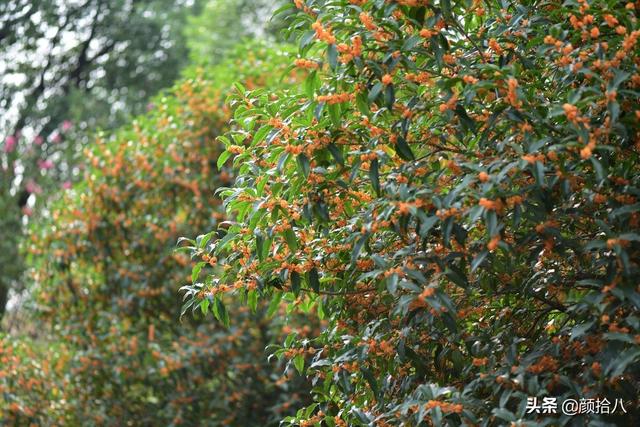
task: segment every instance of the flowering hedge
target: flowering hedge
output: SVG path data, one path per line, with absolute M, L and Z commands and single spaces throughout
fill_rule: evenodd
M 308 383 L 282 364 L 268 361 L 265 346 L 283 340 L 294 329 L 304 334 L 318 334 L 315 321 L 300 322 L 297 315 L 266 316 L 285 309 L 262 304 L 234 309 L 234 324 L 228 328 L 187 315 L 181 323 L 174 283 L 191 278 L 188 255 L 174 252 L 177 237 L 225 222 L 225 212 L 212 197 L 217 188 L 231 183 L 232 169 L 215 165 L 222 148 L 215 138 L 227 130 L 232 110 L 223 102 L 237 79 L 248 87 L 294 83 L 300 73 L 294 72 L 284 81 L 279 80 L 286 66 L 281 51 L 258 44 L 247 45 L 219 66 L 207 70 L 193 69 L 173 88 L 155 99 L 150 111 L 113 135 L 100 137 L 85 153 L 87 166 L 84 179 L 67 192 L 49 210 L 49 221 L 33 225 L 30 255 L 34 282 L 29 300 L 40 314 L 36 345 L 8 337 L 0 338 L 0 420 L 11 425 L 123 425 L 271 425 L 308 401 Z
M 264 298 L 313 311 L 330 323 L 316 337 L 291 336 L 274 352 L 306 373 L 313 381 L 314 404 L 285 419 L 287 425 L 433 425 L 596 422 L 619 424 L 637 418 L 640 389 L 640 294 L 638 286 L 640 251 L 640 170 L 638 160 L 640 142 L 639 3 L 611 1 L 524 2 L 424 0 L 296 0 L 289 6 L 299 9 L 288 26 L 299 41 L 299 57 L 291 65 L 311 72 L 300 88 L 241 90 L 231 98 L 237 129 L 221 139 L 227 147 L 218 164 L 231 157 L 238 174 L 233 186 L 221 191 L 227 213 L 235 222 L 216 229 L 190 249 L 221 267 L 205 275 L 199 262 L 192 273 L 203 279 L 183 288 L 188 302 L 227 322 L 226 293 L 238 294 L 252 302 Z M 544 414 L 526 407 L 529 398 L 604 399 L 625 405 L 614 414 L 563 415 L 560 410 Z

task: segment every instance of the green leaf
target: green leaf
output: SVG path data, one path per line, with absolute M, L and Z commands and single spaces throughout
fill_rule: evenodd
M 344 166 L 344 160 L 343 155 L 341 149 L 332 142 L 327 147 L 327 148 L 336 161 L 340 166 Z
M 229 151 L 225 151 L 221 153 L 217 160 L 217 168 L 219 169 L 223 168 L 222 167 L 229 158 L 230 158 L 231 154 Z
M 267 312 L 267 317 L 269 317 L 273 316 L 278 309 L 283 296 L 283 292 L 278 292 L 273 294 L 273 296 L 270 302 Z
M 206 315 L 209 307 L 210 301 L 208 298 L 204 298 L 201 302 L 200 304 L 200 308 L 203 315 Z
M 296 297 L 299 295 L 301 288 L 301 279 L 300 274 L 295 271 L 292 271 L 290 275 L 291 275 L 292 292 Z
M 471 271 L 473 272 L 482 264 L 489 254 L 490 253 L 486 250 L 485 250 L 476 255 L 471 264 Z
M 412 49 L 419 44 L 422 40 L 422 39 L 419 35 L 414 35 L 405 40 L 401 49 L 403 51 L 408 51 Z
M 336 69 L 338 64 L 338 52 L 336 47 L 335 44 L 330 44 L 327 49 L 327 55 L 329 63 L 332 69 Z
M 356 262 L 362 249 L 368 238 L 368 234 L 364 234 L 366 235 L 363 235 L 359 238 L 354 246 L 352 254 L 351 263 L 354 266 Z
M 361 114 L 367 116 L 370 112 L 367 95 L 363 93 L 359 93 L 356 97 L 356 105 Z
M 298 249 L 298 244 L 296 236 L 294 231 L 290 228 L 289 228 L 284 231 L 284 236 L 287 243 L 292 253 L 296 253 Z
M 605 178 L 605 173 L 601 163 L 593 156 L 591 156 L 590 159 L 595 170 L 598 181 L 603 181 Z
M 298 372 L 302 375 L 304 371 L 305 361 L 303 355 L 299 354 L 294 357 L 293 361 L 294 365 Z
M 454 283 L 459 286 L 463 288 L 467 288 L 468 286 L 468 282 L 466 277 L 460 272 L 456 269 L 452 267 L 447 267 L 445 271 L 445 275 Z
M 256 252 L 260 261 L 264 261 L 264 238 L 261 233 L 256 230 L 255 234 L 256 248 Z
M 253 146 L 257 145 L 264 140 L 268 133 L 272 130 L 272 126 L 263 126 L 254 134 L 253 139 L 251 145 Z
M 459 102 L 454 110 L 456 114 L 459 118 L 465 132 L 475 132 L 476 126 L 474 120 L 470 118 L 465 109 Z
M 390 111 L 391 109 L 392 111 L 395 100 L 395 90 L 394 86 L 390 84 L 386 86 L 385 91 L 384 97 L 385 99 L 385 104 Z
M 395 146 L 396 151 L 402 159 L 410 161 L 415 159 L 414 155 L 405 138 L 401 136 L 398 136 Z
M 200 249 L 205 249 L 209 241 L 210 241 L 214 234 L 215 233 L 211 232 L 203 235 L 199 235 L 196 239 L 197 247 Z
M 612 378 L 617 377 L 621 375 L 626 371 L 629 364 L 640 358 L 640 349 L 636 348 L 629 348 L 621 353 L 616 359 L 612 359 L 606 370 L 606 375 Z
M 319 292 L 320 288 L 320 283 L 318 271 L 315 267 L 310 270 L 308 274 L 309 282 L 310 287 L 317 293 Z
M 257 308 L 258 296 L 257 292 L 254 290 L 250 290 L 247 295 L 247 299 L 248 305 L 253 313 L 256 313 Z
M 206 263 L 204 262 L 199 262 L 193 267 L 192 272 L 191 278 L 194 285 L 199 277 L 199 276 L 202 269 Z
M 371 160 L 369 171 L 369 176 L 372 182 L 372 185 L 378 197 L 380 197 L 381 194 L 379 178 L 378 161 L 377 157 L 376 159 Z
M 298 165 L 300 166 L 301 170 L 307 179 L 310 173 L 310 162 L 307 156 L 303 153 L 302 153 L 297 156 Z
M 368 98 L 369 102 L 374 102 L 380 94 L 381 93 L 384 86 L 381 82 L 377 82 L 371 89 L 369 93 Z
M 535 178 L 537 183 L 540 187 L 544 187 L 546 186 L 545 181 L 545 168 L 543 163 L 539 161 L 536 161 L 534 165 L 533 172 Z
M 440 4 L 442 11 L 443 16 L 447 19 L 451 19 L 452 17 L 452 13 L 451 4 L 450 0 L 440 0 Z
M 434 215 L 426 218 L 422 220 L 420 227 L 419 233 L 422 238 L 426 237 L 429 232 L 433 227 L 439 220 L 439 218 L 438 217 Z
M 495 408 L 491 411 L 495 416 L 506 421 L 512 422 L 517 420 L 515 419 L 517 419 L 515 415 L 511 412 L 506 409 L 502 408 Z
M 244 94 L 246 92 L 246 88 L 239 82 L 235 82 L 234 85 L 236 89 L 237 89 L 240 94 Z
M 573 327 L 571 331 L 571 339 L 572 341 L 582 336 L 594 325 L 595 321 L 590 321 L 590 322 L 579 324 Z
M 341 125 L 341 108 L 339 104 L 330 104 L 329 106 L 328 104 L 328 109 L 329 115 L 334 126 L 339 128 Z
M 376 397 L 377 399 L 379 396 L 379 390 L 377 382 L 374 375 L 373 374 L 370 370 L 362 366 L 361 371 L 363 376 L 367 381 L 368 382 L 371 389 Z
M 308 98 L 313 99 L 316 91 L 317 86 L 317 81 L 318 79 L 316 70 L 313 70 L 306 79 L 304 83 L 305 93 Z
M 222 323 L 228 328 L 230 322 L 229 319 L 229 315 L 223 302 L 219 297 L 215 297 L 215 301 L 213 307 L 213 313 L 216 319 Z
M 308 31 L 301 37 L 300 42 L 300 50 L 303 50 L 313 42 L 315 37 L 315 31 L 311 30 L 309 31 Z

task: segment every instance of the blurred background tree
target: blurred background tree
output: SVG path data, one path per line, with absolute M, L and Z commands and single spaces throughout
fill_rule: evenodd
M 218 63 L 240 42 L 247 38 L 276 38 L 278 24 L 268 22 L 271 12 L 280 2 L 235 0 L 84 0 L 46 0 L 38 1 L 16 0 L 0 4 L 0 136 L 0 276 L 0 320 L 3 316 L 11 288 L 19 293 L 24 262 L 19 251 L 24 225 L 43 211 L 37 207 L 58 190 L 67 188 L 82 175 L 82 148 L 92 140 L 91 134 L 98 129 L 114 129 L 148 108 L 148 100 L 162 89 L 170 86 L 191 62 L 204 65 Z
M 240 42 L 247 39 L 257 39 L 277 41 L 283 41 L 281 31 L 285 26 L 284 14 L 272 20 L 273 13 L 281 6 L 285 4 L 286 0 L 217 0 L 206 3 L 199 14 L 188 17 L 185 32 L 191 62 L 197 64 L 215 64 L 224 59 L 226 53 Z
M 9 334 L 0 332 L 0 358 L 9 362 L 0 366 L 0 420 L 11 425 L 116 425 L 277 425 L 281 418 L 309 402 L 308 384 L 291 366 L 267 360 L 265 348 L 293 333 L 303 335 L 317 333 L 317 322 L 291 318 L 277 306 L 257 305 L 242 310 L 229 327 L 199 321 L 198 312 L 185 314 L 181 323 L 178 287 L 193 280 L 188 255 L 174 252 L 178 237 L 216 226 L 225 219 L 214 191 L 233 182 L 233 169 L 216 160 L 222 149 L 215 138 L 226 130 L 233 112 L 224 102 L 237 81 L 248 87 L 292 84 L 281 77 L 291 61 L 282 49 L 246 39 L 277 39 L 274 24 L 267 23 L 271 3 L 221 0 L 181 2 L 153 1 L 53 1 L 16 3 L 0 6 L 4 24 L 0 46 L 2 113 L 0 148 L 0 222 L 0 275 L 5 293 L 10 287 L 19 302 L 4 319 Z M 202 271 L 217 268 L 211 259 Z M 19 293 L 23 281 L 28 292 Z
M 149 1 L 117 0 L 113 1 L 97 0 L 76 1 L 58 0 L 32 1 L 19 0 L 0 3 L 0 134 L 3 145 L 0 156 L 0 207 L 2 214 L 0 225 L 0 318 L 4 312 L 10 287 L 17 289 L 23 267 L 18 247 L 23 226 L 34 211 L 36 197 L 41 200 L 57 188 L 66 187 L 79 173 L 78 155 L 88 140 L 86 134 L 97 127 L 112 128 L 124 123 L 131 115 L 144 111 L 148 98 L 173 82 L 188 62 L 186 43 L 182 31 L 187 17 L 197 5 L 192 1 L 155 0 Z
M 55 348 L 56 368 L 37 394 L 0 379 L 0 389 L 9 391 L 0 397 L 0 406 L 15 404 L 6 417 L 17 424 L 56 420 L 59 425 L 109 424 L 108 420 L 135 420 L 135 425 L 276 425 L 279 419 L 304 403 L 308 392 L 306 382 L 283 364 L 269 363 L 264 347 L 283 340 L 295 327 L 301 335 L 316 332 L 313 321 L 299 322 L 283 313 L 272 319 L 265 304 L 242 310 L 229 327 L 199 321 L 199 311 L 188 310 L 180 323 L 179 285 L 200 279 L 190 274 L 189 255 L 175 251 L 178 238 L 202 228 L 216 226 L 226 219 L 219 199 L 214 197 L 215 189 L 232 184 L 233 169 L 216 161 L 223 148 L 215 140 L 226 128 L 234 112 L 224 102 L 234 82 L 275 87 L 288 64 L 285 57 L 259 44 L 248 45 L 219 66 L 210 68 L 190 67 L 181 81 L 152 100 L 150 111 L 135 118 L 131 124 L 99 138 L 85 150 L 86 165 L 85 178 L 48 205 L 48 216 L 30 224 L 29 269 L 31 281 L 29 296 L 22 310 L 38 317 L 38 332 L 33 341 L 42 348 Z M 38 366 L 47 351 L 19 352 Z M 203 255 L 202 272 L 216 270 L 216 262 Z M 36 377 L 31 370 L 17 367 L 25 383 Z M 60 388 L 62 394 L 48 395 L 46 390 Z
M 3 113 L 0 130 L 8 136 L 20 131 L 48 136 L 65 120 L 81 123 L 86 127 L 118 126 L 131 114 L 143 111 L 147 98 L 173 82 L 187 63 L 187 49 L 182 31 L 188 14 L 193 13 L 194 0 L 152 0 L 142 1 L 122 0 L 108 1 L 102 0 L 68 1 L 56 0 L 34 1 L 17 0 L 0 6 L 0 20 L 4 23 L 0 31 L 0 65 L 3 77 L 0 87 Z

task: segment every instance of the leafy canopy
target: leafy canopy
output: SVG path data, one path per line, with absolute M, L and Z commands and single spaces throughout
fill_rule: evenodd
M 206 235 L 206 244 L 194 248 L 194 255 L 215 257 L 221 267 L 185 290 L 189 302 L 225 321 L 224 294 L 232 293 L 254 299 L 291 300 L 290 310 L 310 306 L 330 323 L 317 337 L 290 337 L 274 355 L 290 359 L 313 380 L 315 404 L 284 420 L 287 425 L 486 425 L 516 421 L 566 424 L 570 418 L 557 414 L 525 414 L 527 396 L 621 400 L 637 420 L 640 374 L 639 211 L 640 94 L 638 4 L 612 1 L 574 2 L 296 0 L 288 7 L 298 9 L 288 26 L 299 42 L 299 58 L 291 65 L 311 71 L 299 88 L 242 90 L 231 97 L 236 129 L 221 138 L 238 173 L 233 186 L 220 191 L 227 213 L 236 223 Z M 613 415 L 589 415 L 589 420 L 615 424 L 631 416 L 620 411 Z M 570 420 L 587 421 L 586 414 Z

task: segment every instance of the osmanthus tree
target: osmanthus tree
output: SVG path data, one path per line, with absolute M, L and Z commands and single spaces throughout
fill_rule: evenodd
M 195 252 L 215 259 L 221 267 L 200 283 L 185 288 L 188 301 L 225 319 L 225 292 L 257 299 L 304 301 L 330 322 L 317 337 L 291 336 L 274 354 L 291 360 L 313 380 L 315 403 L 285 420 L 285 425 L 496 425 L 508 423 L 534 425 L 581 423 L 613 425 L 640 419 L 637 400 L 640 393 L 640 294 L 638 286 L 640 251 L 640 210 L 639 3 L 612 1 L 561 1 L 350 0 L 294 0 L 298 12 L 289 25 L 300 41 L 296 66 L 311 71 L 303 86 L 284 90 L 260 89 L 231 96 L 237 129 L 222 138 L 238 172 L 234 185 L 221 192 L 228 214 L 236 217 L 233 225 L 209 234 Z M 568 399 L 598 402 L 598 413 L 562 414 L 561 403 Z M 545 397 L 559 405 L 542 413 L 539 405 Z
M 30 289 L 30 303 L 40 315 L 38 339 L 34 343 L 0 336 L 0 418 L 12 425 L 123 425 L 270 425 L 309 401 L 308 382 L 281 364 L 267 361 L 266 345 L 284 340 L 292 329 L 304 334 L 319 334 L 315 321 L 297 322 L 295 312 L 285 324 L 286 314 L 270 319 L 281 307 L 259 304 L 234 311 L 234 324 L 227 328 L 186 315 L 181 323 L 175 284 L 191 276 L 188 255 L 174 252 L 177 237 L 222 224 L 226 218 L 220 202 L 211 199 L 216 189 L 231 182 L 231 170 L 215 166 L 222 148 L 215 138 L 227 130 L 232 111 L 223 101 L 237 79 L 246 86 L 290 84 L 302 74 L 294 71 L 283 83 L 279 79 L 286 66 L 281 52 L 258 43 L 239 49 L 229 60 L 209 70 L 192 69 L 170 90 L 155 98 L 151 110 L 111 136 L 104 135 L 85 152 L 87 163 L 85 177 L 51 206 L 48 221 L 32 225 L 30 257 L 34 285 Z

